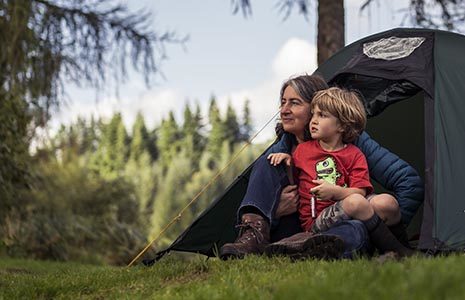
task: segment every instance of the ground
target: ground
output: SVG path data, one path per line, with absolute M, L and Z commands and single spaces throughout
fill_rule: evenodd
M 177 299 L 299 299 L 461 299 L 465 299 L 465 255 L 431 258 L 413 258 L 398 262 L 390 261 L 382 264 L 374 260 L 362 259 L 327 262 L 310 260 L 294 262 L 284 258 L 249 257 L 248 259 L 224 262 L 216 259 L 197 258 L 193 261 L 186 261 L 173 257 L 166 257 L 152 267 L 135 266 L 130 268 L 88 265 L 76 263 L 66 263 L 11 259 L 0 259 L 0 299 L 77 298 L 107 299 L 119 298 L 132 299 L 136 298 Z

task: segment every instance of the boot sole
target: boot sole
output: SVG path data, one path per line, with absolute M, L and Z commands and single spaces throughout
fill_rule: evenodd
M 342 239 L 334 235 L 315 235 L 303 243 L 301 242 L 282 244 L 273 244 L 266 248 L 265 253 L 270 257 L 276 255 L 282 255 L 287 256 L 295 260 L 310 258 L 330 260 L 331 259 L 337 259 L 341 258 L 344 251 L 344 243 Z
M 291 256 L 302 252 L 302 244 L 301 240 L 296 242 L 288 242 L 285 244 L 281 244 L 277 243 L 271 244 L 266 248 L 265 249 L 265 254 L 269 257 L 279 255 Z
M 234 248 L 230 248 L 228 249 L 222 249 L 221 253 L 220 254 L 220 259 L 223 260 L 242 259 L 247 255 L 261 255 L 263 252 L 251 252 L 245 253 Z

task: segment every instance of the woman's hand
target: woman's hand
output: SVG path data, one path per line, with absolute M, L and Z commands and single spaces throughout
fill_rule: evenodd
M 273 153 L 268 155 L 267 159 L 270 160 L 270 164 L 275 165 L 273 166 L 279 165 L 283 160 L 287 166 L 291 166 L 292 156 L 286 153 Z
M 276 218 L 279 218 L 283 216 L 289 215 L 293 213 L 297 212 L 299 201 L 299 196 L 297 188 L 297 185 L 289 185 L 285 187 L 284 187 L 281 193 L 280 199 L 279 202 L 275 215 Z

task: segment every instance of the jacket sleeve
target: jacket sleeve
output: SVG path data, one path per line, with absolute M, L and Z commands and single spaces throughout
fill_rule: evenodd
M 375 141 L 364 131 L 355 142 L 354 144 L 365 154 L 369 168 L 370 176 L 385 188 L 393 192 L 399 204 L 402 216 L 402 220 L 404 224 L 408 225 L 416 212 L 422 203 L 424 198 L 424 185 L 416 170 L 403 160 L 385 148 L 381 146 Z
M 284 133 L 281 138 L 272 145 L 265 154 L 265 156 L 267 156 L 272 153 L 290 153 L 292 148 L 293 139 L 291 134 L 287 133 Z

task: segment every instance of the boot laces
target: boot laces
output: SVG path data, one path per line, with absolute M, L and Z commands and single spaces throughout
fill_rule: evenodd
M 259 230 L 257 225 L 251 222 L 246 222 L 236 225 L 236 228 L 240 228 L 239 237 L 238 242 L 245 243 L 251 239 L 250 235 L 252 235 L 255 239 L 256 237 L 257 242 L 260 243 L 264 241 L 264 237 L 261 231 Z

